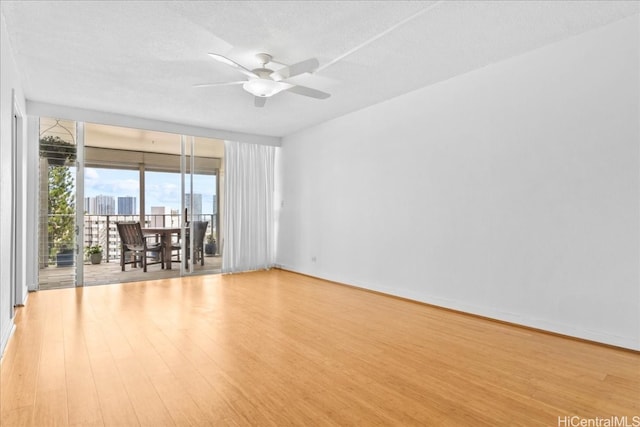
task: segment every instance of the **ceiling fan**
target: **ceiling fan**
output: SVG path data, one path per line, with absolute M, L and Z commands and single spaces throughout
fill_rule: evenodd
M 322 91 L 288 82 L 286 80 L 301 74 L 315 71 L 319 65 L 317 58 L 311 58 L 301 62 L 288 66 L 275 61 L 271 55 L 264 53 L 257 54 L 256 57 L 262 66 L 251 70 L 224 56 L 213 53 L 208 53 L 212 58 L 218 61 L 234 68 L 248 77 L 248 80 L 218 83 L 199 84 L 194 87 L 205 87 L 235 85 L 241 84 L 244 90 L 254 95 L 254 103 L 256 107 L 263 107 L 269 97 L 283 91 L 287 91 L 301 95 L 319 99 L 327 99 L 331 94 Z M 274 70 L 265 67 L 270 63 L 285 65 L 281 69 Z

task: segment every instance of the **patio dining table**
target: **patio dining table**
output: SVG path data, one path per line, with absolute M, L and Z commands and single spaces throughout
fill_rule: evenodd
M 180 235 L 181 231 L 181 227 L 143 227 L 142 230 L 143 234 L 148 236 L 151 235 L 160 235 L 161 239 L 161 244 L 164 248 L 163 255 L 165 265 L 165 269 L 172 269 L 171 253 L 172 251 L 172 241 L 171 236 L 174 234 Z M 187 226 L 184 230 L 188 230 Z

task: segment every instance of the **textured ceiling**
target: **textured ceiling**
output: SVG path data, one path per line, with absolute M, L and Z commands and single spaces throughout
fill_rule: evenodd
M 408 92 L 639 13 L 639 2 L 525 1 L 259 1 L 255 2 L 155 1 L 46 1 L 0 1 L 14 55 L 23 78 L 25 96 L 31 100 L 211 128 L 282 137 L 301 129 Z M 259 66 L 254 54 L 265 51 L 287 65 L 315 56 L 321 64 L 318 71 L 293 78 L 295 82 L 333 94 L 327 100 L 316 100 L 284 91 L 268 100 L 265 108 L 254 108 L 253 97 L 238 86 L 193 88 L 194 84 L 243 80 L 245 76 L 207 56 L 208 51 L 224 55 L 251 69 Z

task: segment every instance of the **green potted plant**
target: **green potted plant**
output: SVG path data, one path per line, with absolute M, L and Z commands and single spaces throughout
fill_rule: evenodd
M 216 252 L 216 240 L 212 233 L 207 236 L 207 239 L 204 250 L 206 255 L 214 255 Z
M 94 245 L 86 248 L 86 255 L 89 257 L 91 264 L 100 264 L 102 260 L 102 247 L 99 245 Z

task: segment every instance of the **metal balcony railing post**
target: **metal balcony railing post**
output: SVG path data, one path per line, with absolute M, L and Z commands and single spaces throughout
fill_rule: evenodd
M 110 244 L 109 246 L 110 238 L 110 215 L 107 215 L 106 218 L 106 255 L 107 253 L 106 259 L 107 264 L 109 261 L 109 250 Z

